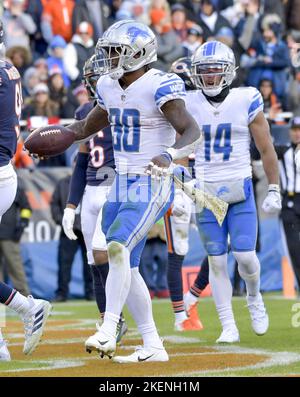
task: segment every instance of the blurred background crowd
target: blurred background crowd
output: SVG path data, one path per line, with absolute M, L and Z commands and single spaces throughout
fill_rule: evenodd
M 232 86 L 249 85 L 256 87 L 261 91 L 265 106 L 264 110 L 271 125 L 276 126 L 288 125 L 289 119 L 300 114 L 300 69 L 292 65 L 292 57 L 300 44 L 300 0 L 5 0 L 0 3 L 0 17 L 3 21 L 5 33 L 6 57 L 19 71 L 22 77 L 24 102 L 22 111 L 21 124 L 24 133 L 45 123 L 45 117 L 48 123 L 63 123 L 63 119 L 72 119 L 76 108 L 90 99 L 82 80 L 83 63 L 93 54 L 96 41 L 110 25 L 119 20 L 126 19 L 134 19 L 150 26 L 157 36 L 158 46 L 158 60 L 153 66 L 166 72 L 177 58 L 191 55 L 199 45 L 207 41 L 216 39 L 231 47 L 235 54 L 239 68 L 237 77 Z M 22 149 L 23 143 L 21 138 L 14 161 L 16 168 L 27 168 L 31 171 L 37 167 L 48 166 L 70 166 L 72 163 L 65 154 L 47 160 L 36 161 L 26 155 Z M 154 248 L 146 254 L 146 262 L 153 263 Z M 161 290 L 166 290 L 165 269 L 162 270 Z M 162 241 L 159 231 L 153 242 Z M 143 274 L 147 279 L 147 266 Z M 19 209 L 28 208 L 24 203 Z M 27 286 L 23 284 L 22 290 L 27 290 Z

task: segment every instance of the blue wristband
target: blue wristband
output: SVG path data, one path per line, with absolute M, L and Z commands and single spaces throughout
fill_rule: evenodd
M 72 175 L 69 190 L 69 194 L 67 202 L 68 204 L 72 204 L 77 207 L 81 200 L 83 195 L 86 184 L 86 172 L 88 164 L 89 154 L 87 153 L 81 153 L 79 152 L 77 156 L 76 164 Z
M 173 160 L 172 156 L 167 152 L 163 152 L 162 154 L 161 152 L 161 156 L 163 156 L 167 158 L 170 162 L 170 164 Z

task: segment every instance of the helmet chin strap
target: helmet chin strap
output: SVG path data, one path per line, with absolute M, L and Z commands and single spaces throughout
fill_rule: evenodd
M 218 95 L 219 95 L 222 90 L 222 87 L 217 87 L 219 88 L 209 89 L 202 88 L 204 89 L 202 89 L 206 96 L 210 97 L 214 97 Z

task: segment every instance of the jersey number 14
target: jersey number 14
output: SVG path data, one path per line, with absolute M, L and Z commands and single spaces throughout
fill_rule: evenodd
M 216 129 L 215 139 L 213 145 L 213 151 L 219 154 L 223 154 L 223 161 L 228 161 L 230 157 L 230 153 L 232 152 L 233 148 L 231 144 L 231 123 L 224 123 L 218 125 Z M 202 128 L 203 128 L 205 144 L 205 161 L 211 162 L 211 151 L 212 147 L 211 136 L 211 125 L 203 125 Z

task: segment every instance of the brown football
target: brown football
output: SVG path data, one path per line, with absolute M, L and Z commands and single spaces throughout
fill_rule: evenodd
M 36 154 L 40 156 L 51 157 L 63 153 L 75 140 L 75 133 L 71 130 L 67 128 L 60 125 L 50 125 L 45 127 L 41 127 L 33 131 L 26 139 L 24 143 L 25 149 L 29 151 L 30 154 Z

